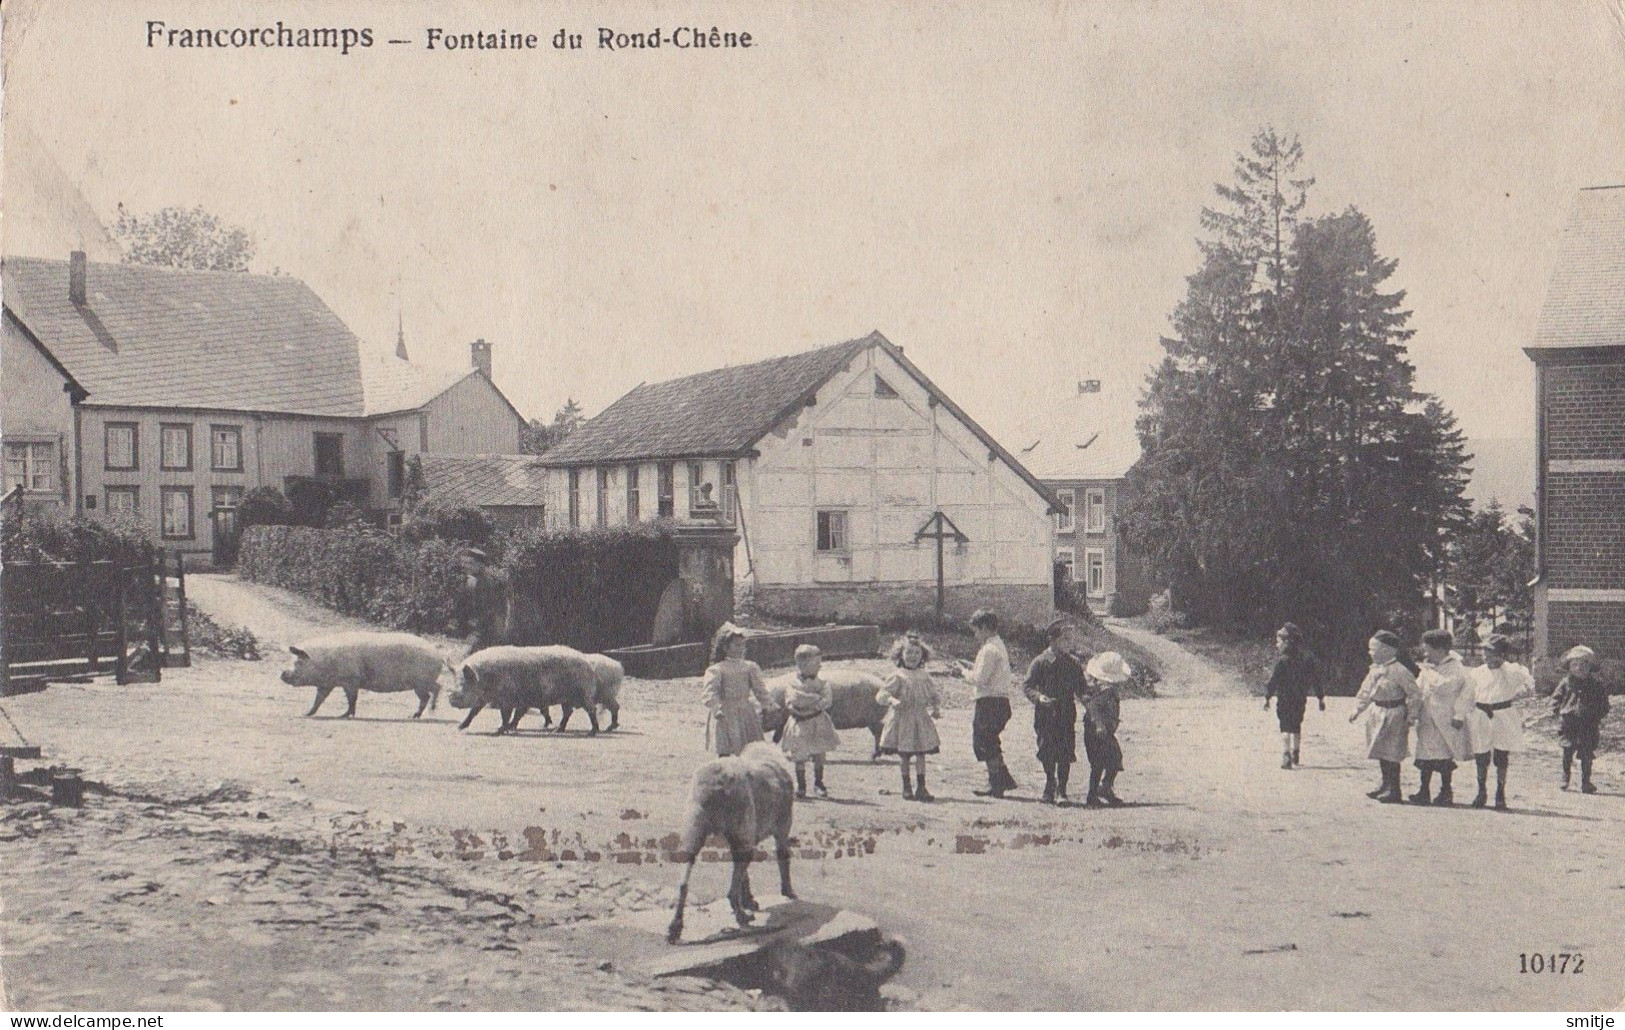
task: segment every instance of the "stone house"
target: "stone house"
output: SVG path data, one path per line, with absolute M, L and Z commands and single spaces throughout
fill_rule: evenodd
M 1135 614 L 1144 611 L 1150 597 L 1144 562 L 1130 553 L 1118 531 L 1118 516 L 1128 471 L 1140 457 L 1140 446 L 1131 415 L 1114 415 L 1102 404 L 1099 380 L 1082 380 L 1073 396 L 1047 409 L 1017 441 L 1019 459 L 1057 496 L 1064 510 L 1055 515 L 1055 561 L 1072 581 L 1083 588 L 1091 609 L 1101 614 Z
M 988 605 L 1010 618 L 1039 624 L 1053 613 L 1052 565 L 1054 494 L 947 396 L 899 348 L 877 333 L 823 349 L 636 387 L 542 458 L 550 466 L 548 522 L 556 526 L 608 526 L 656 518 L 721 522 L 738 530 L 734 575 L 763 611 L 791 617 L 854 620 L 902 619 L 936 610 L 939 531 L 944 612 L 956 618 Z
M 166 549 L 206 556 L 236 530 L 236 508 L 247 491 L 261 485 L 290 490 L 303 480 L 316 481 L 386 520 L 399 514 L 406 461 L 413 454 L 517 452 L 523 419 L 490 379 L 491 345 L 476 341 L 470 368 L 453 373 L 432 370 L 365 347 L 305 284 L 290 277 L 89 262 L 77 251 L 68 261 L 21 257 L 5 258 L 3 343 L 5 487 L 23 486 L 25 503 L 81 513 L 135 516 Z
M 1534 585 L 1535 653 L 1556 659 L 1575 644 L 1586 643 L 1611 663 L 1625 661 L 1625 186 L 1582 189 L 1562 234 L 1556 267 L 1528 354 L 1537 366 L 1537 578 Z

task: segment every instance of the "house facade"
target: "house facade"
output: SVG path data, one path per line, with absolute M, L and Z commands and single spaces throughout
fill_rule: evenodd
M 522 419 L 490 380 L 490 346 L 479 340 L 471 351 L 476 366 L 455 374 L 427 370 L 399 357 L 370 353 L 309 288 L 294 278 L 87 262 L 77 253 L 69 261 L 8 257 L 4 263 L 6 488 L 23 483 L 25 501 L 85 514 L 136 517 L 162 547 L 204 555 L 236 530 L 236 509 L 247 491 L 263 485 L 290 491 L 302 481 L 316 481 L 338 496 L 383 515 L 399 512 L 407 459 L 428 451 L 517 452 Z
M 552 526 L 610 526 L 656 518 L 722 522 L 738 530 L 734 575 L 763 611 L 792 617 L 879 620 L 905 618 L 935 611 L 940 568 L 945 613 L 960 618 L 985 605 L 1008 617 L 1041 624 L 1052 612 L 1053 494 L 878 332 L 837 346 L 636 388 L 542 457 L 551 468 L 547 517 Z
M 1128 472 L 1141 454 L 1131 415 L 1112 415 L 1102 402 L 1099 380 L 1082 380 L 1073 396 L 1051 407 L 1016 441 L 1018 458 L 1057 496 L 1064 510 L 1055 515 L 1054 560 L 1068 579 L 1082 589 L 1092 610 L 1102 614 L 1137 614 L 1144 611 L 1150 597 L 1144 562 L 1130 553 L 1118 531 L 1118 517 Z
M 1535 362 L 1537 381 L 1537 578 L 1534 586 L 1536 654 L 1556 658 L 1575 645 L 1584 643 L 1612 662 L 1625 660 L 1625 186 L 1582 190 L 1563 233 L 1556 268 L 1528 355 Z

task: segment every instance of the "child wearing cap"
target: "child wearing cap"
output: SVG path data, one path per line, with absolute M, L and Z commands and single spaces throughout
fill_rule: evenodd
M 940 717 L 940 695 L 932 677 L 922 668 L 932 653 L 916 631 L 910 631 L 892 647 L 891 657 L 898 667 L 876 695 L 877 702 L 888 707 L 880 744 L 881 752 L 899 755 L 904 799 L 927 802 L 935 799 L 926 788 L 925 755 L 939 753 L 940 740 L 934 721 Z M 910 785 L 909 770 L 911 757 L 916 769 L 916 785 Z
M 1276 698 L 1276 713 L 1283 742 L 1282 769 L 1290 769 L 1301 761 L 1301 728 L 1309 694 L 1313 691 L 1319 702 L 1319 710 L 1325 711 L 1324 689 L 1313 661 L 1303 646 L 1301 629 L 1289 621 L 1276 634 L 1276 646 L 1279 656 L 1274 665 L 1266 689 L 1264 708 L 1268 710 L 1271 698 Z
M 1119 685 L 1132 678 L 1132 671 L 1126 661 L 1117 653 L 1108 651 L 1095 655 L 1085 667 L 1086 676 L 1094 688 L 1084 702 L 1085 753 L 1090 765 L 1090 784 L 1085 804 L 1090 807 L 1099 807 L 1102 803 L 1117 806 L 1125 804 L 1114 792 L 1113 787 L 1116 776 L 1123 768 L 1122 750 L 1115 734 L 1120 721 Z
M 1045 785 L 1041 799 L 1043 803 L 1069 807 L 1068 786 L 1070 767 L 1075 761 L 1075 730 L 1077 719 L 1077 702 L 1087 700 L 1088 689 L 1082 664 L 1072 651 L 1074 625 L 1069 619 L 1060 618 L 1051 622 L 1045 631 L 1050 645 L 1031 661 L 1023 687 L 1024 693 L 1034 706 L 1034 728 L 1037 745 L 1037 757 L 1045 772 Z
M 1581 791 L 1588 794 L 1598 792 L 1591 779 L 1594 756 L 1599 741 L 1600 726 L 1610 707 L 1607 686 L 1597 674 L 1598 665 L 1595 652 L 1590 648 L 1580 644 L 1567 652 L 1560 663 L 1566 674 L 1552 696 L 1552 710 L 1559 720 L 1558 738 L 1562 746 L 1562 789 L 1570 789 L 1573 758 L 1579 755 L 1581 767 Z
M 781 744 L 782 749 L 795 765 L 798 798 L 807 797 L 806 764 L 810 758 L 814 768 L 814 788 L 819 797 L 829 796 L 823 780 L 825 754 L 839 747 L 839 738 L 828 711 L 834 701 L 830 684 L 820 678 L 821 652 L 815 645 L 802 644 L 794 652 L 799 677 L 786 691 L 785 701 L 788 712 L 788 722 Z
M 1453 650 L 1453 637 L 1449 630 L 1435 629 L 1423 633 L 1424 662 L 1417 680 L 1422 701 L 1415 734 L 1415 764 L 1421 776 L 1420 789 L 1408 798 L 1413 803 L 1446 806 L 1453 803 L 1452 778 L 1458 761 L 1466 761 L 1472 753 L 1466 725 L 1467 714 L 1472 702 L 1467 669 Z M 1442 781 L 1439 793 L 1430 799 L 1431 780 L 1436 772 Z
M 1478 791 L 1471 807 L 1484 808 L 1487 802 L 1487 776 L 1492 759 L 1497 773 L 1495 809 L 1507 809 L 1505 788 L 1511 752 L 1521 746 L 1521 718 L 1512 708 L 1514 702 L 1535 695 L 1533 677 L 1523 665 L 1508 660 L 1512 650 L 1510 639 L 1500 634 L 1492 634 L 1484 646 L 1485 664 L 1472 670 L 1473 708 L 1469 710 L 1467 723 L 1478 776 Z
M 1383 782 L 1367 796 L 1385 803 L 1401 803 L 1401 763 L 1409 752 L 1409 728 L 1416 723 L 1421 711 L 1421 698 L 1415 678 L 1399 660 L 1400 640 L 1394 633 L 1381 629 L 1368 641 L 1368 650 L 1372 663 L 1356 697 L 1357 705 L 1349 720 L 1354 723 L 1368 708 L 1372 710 L 1366 724 L 1369 758 L 1378 760 Z

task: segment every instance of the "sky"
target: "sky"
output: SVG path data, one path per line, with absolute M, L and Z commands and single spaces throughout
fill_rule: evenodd
M 495 342 L 496 381 L 525 415 L 547 417 L 569 397 L 593 414 L 637 384 L 843 341 L 879 329 L 978 420 L 1007 442 L 1083 377 L 1104 381 L 1103 404 L 1125 422 L 1197 258 L 1198 216 L 1252 134 L 1265 124 L 1300 137 L 1312 175 L 1310 213 L 1364 210 L 1412 310 L 1419 387 L 1440 395 L 1470 436 L 1533 436 L 1533 372 L 1526 356 L 1564 219 L 1580 187 L 1625 182 L 1625 17 L 1618 1 L 1442 3 L 642 3 L 115 3 L 9 0 L 4 11 L 4 252 L 61 257 L 86 235 L 62 210 L 89 210 L 98 218 L 199 204 L 256 237 L 255 268 L 306 280 L 370 347 L 392 348 L 400 319 L 414 360 L 461 367 L 476 336 Z M 271 25 L 372 27 L 379 44 L 350 52 L 147 47 L 149 19 L 174 27 Z M 606 51 L 595 48 L 597 28 L 712 27 L 752 33 L 751 49 Z M 538 51 L 448 52 L 423 48 L 427 28 L 537 32 Z M 582 51 L 555 51 L 546 41 L 561 27 L 587 37 Z

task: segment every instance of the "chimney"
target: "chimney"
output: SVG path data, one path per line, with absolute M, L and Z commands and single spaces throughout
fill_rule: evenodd
M 492 344 L 480 338 L 470 344 L 472 366 L 479 371 L 490 381 L 493 377 L 492 352 Z
M 77 306 L 84 307 L 87 302 L 87 265 L 85 252 L 79 250 L 71 251 L 69 262 L 69 300 Z
M 1098 394 L 1101 390 L 1101 381 L 1097 379 L 1090 379 L 1077 381 L 1077 391 L 1078 395 L 1093 394 Z

